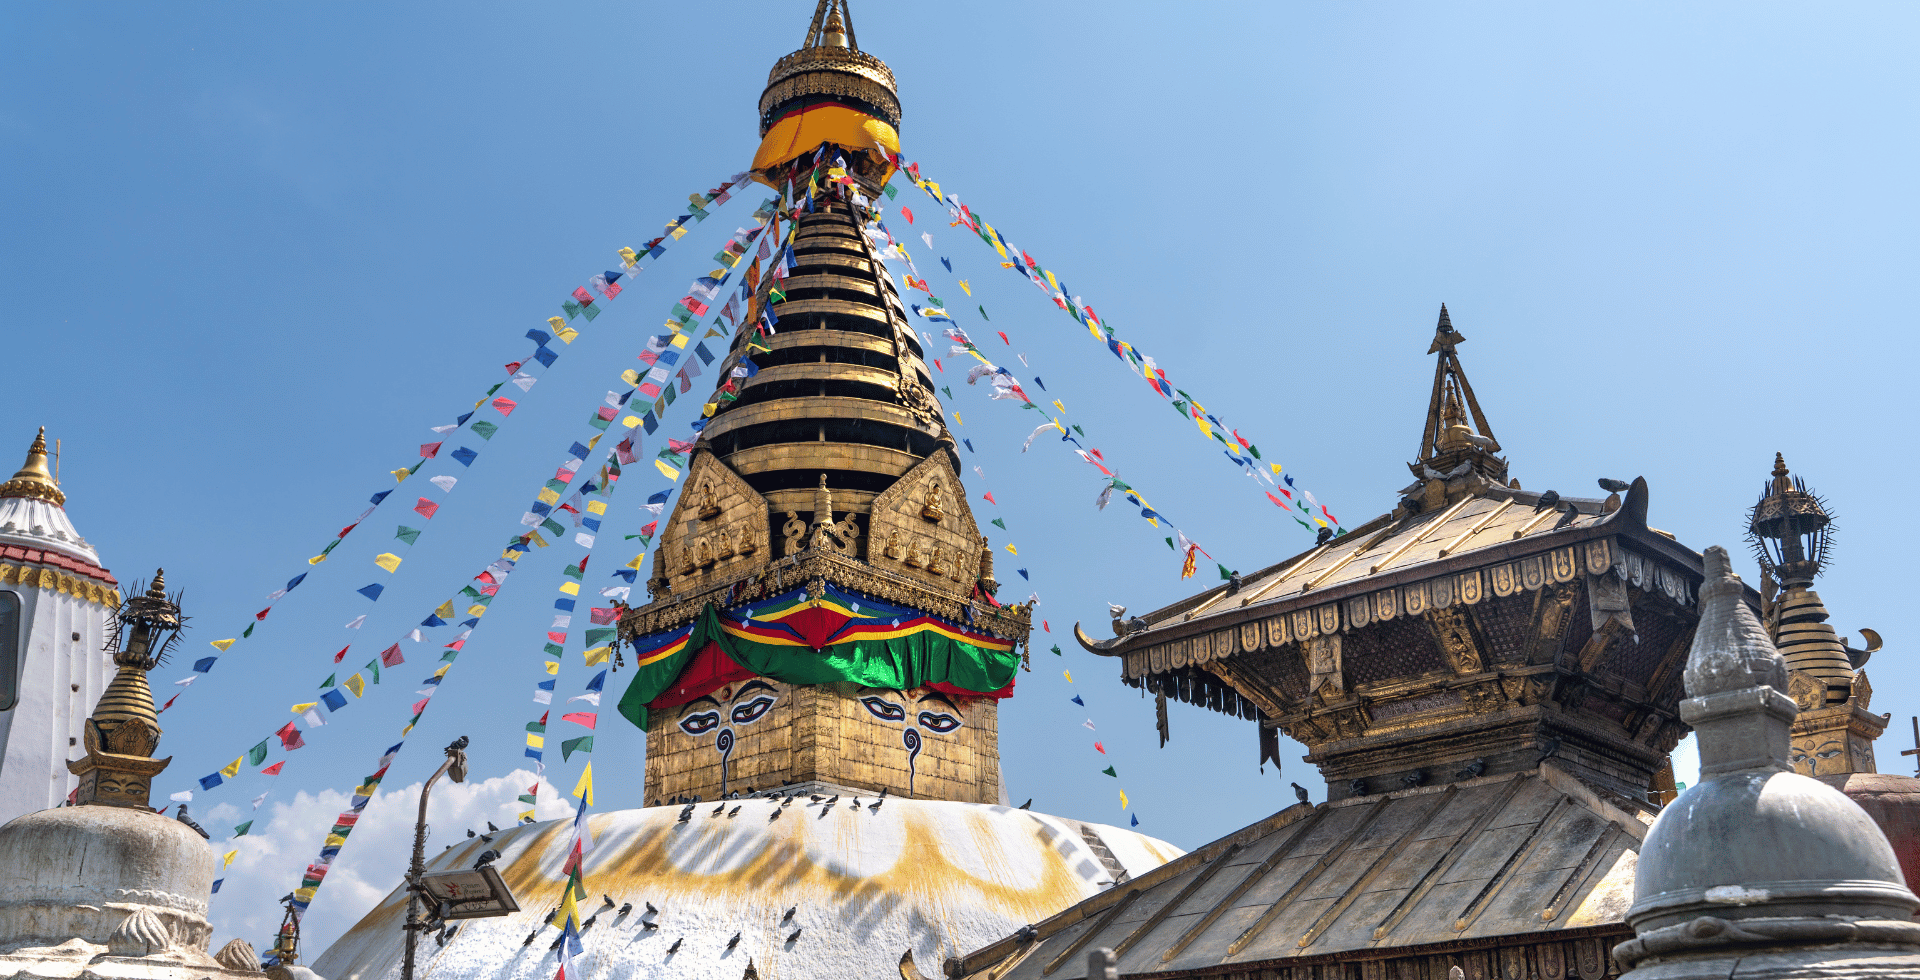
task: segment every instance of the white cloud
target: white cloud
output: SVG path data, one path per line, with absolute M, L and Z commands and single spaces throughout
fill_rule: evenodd
M 265 954 L 280 923 L 279 899 L 297 887 L 305 867 L 315 858 L 333 821 L 352 802 L 347 794 L 328 789 L 315 796 L 302 791 L 291 802 L 263 804 L 248 835 L 229 845 L 220 837 L 246 819 L 247 809 L 222 802 L 199 821 L 215 836 L 217 853 L 239 848 L 235 862 L 216 876 L 225 880 L 210 909 L 215 950 L 237 935 Z M 302 925 L 302 962 L 309 964 L 398 885 L 409 861 L 421 782 L 379 793 L 368 805 L 320 889 Z M 465 840 L 468 828 L 482 833 L 488 821 L 503 828 L 514 825 L 524 806 L 516 799 L 537 781 L 533 772 L 520 770 L 476 783 L 457 784 L 444 779 L 436 785 L 429 803 L 428 860 L 450 844 Z M 538 820 L 570 817 L 573 805 L 542 781 L 535 810 Z

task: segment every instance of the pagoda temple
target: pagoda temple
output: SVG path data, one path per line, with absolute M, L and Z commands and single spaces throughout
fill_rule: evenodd
M 1648 523 L 1651 495 L 1646 480 L 1602 480 L 1603 499 L 1521 489 L 1469 383 L 1456 349 L 1466 340 L 1443 308 L 1429 350 L 1437 365 L 1417 458 L 1391 512 L 1251 575 L 1114 627 L 1116 636 L 1098 641 L 1077 630 L 1087 649 L 1116 659 L 1125 682 L 1154 693 L 1162 711 L 1175 699 L 1256 722 L 1266 757 L 1277 761 L 1277 730 L 1302 742 L 1326 781 L 1326 803 L 1303 802 L 948 965 L 949 974 L 1012 980 L 1084 977 L 1086 952 L 1110 947 L 1122 975 L 1445 978 L 1456 965 L 1469 977 L 1599 977 L 1616 970 L 1608 951 L 1628 937 L 1636 858 L 1671 779 L 1666 757 L 1687 730 L 1679 714 L 1683 670 L 1697 623 L 1701 557 Z
M 935 964 L 1161 866 L 1181 850 L 1131 831 L 1008 807 L 1000 769 L 996 714 L 1024 663 L 1030 609 L 998 603 L 989 546 L 970 510 L 932 379 L 882 256 L 864 233 L 890 171 L 900 110 L 890 70 L 859 47 L 845 0 L 820 0 L 801 49 L 776 62 L 761 101 L 756 177 L 784 195 L 777 245 L 748 269 L 749 311 L 725 358 L 673 512 L 662 522 L 648 585 L 651 602 L 625 612 L 618 627 L 634 672 L 619 710 L 646 731 L 645 808 L 592 815 L 585 887 L 611 904 L 590 909 L 575 970 L 721 980 L 898 975 L 904 964 Z M 523 912 L 468 922 L 421 953 L 420 977 L 546 980 L 554 975 L 569 821 L 526 824 L 445 850 L 428 869 L 468 868 L 491 852 Z M 390 980 L 400 972 L 406 890 L 398 888 L 313 964 L 327 980 Z

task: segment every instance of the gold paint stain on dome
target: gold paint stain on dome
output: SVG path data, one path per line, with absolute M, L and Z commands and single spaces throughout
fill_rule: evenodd
M 47 447 L 42 426 L 29 450 L 25 464 L 5 484 L 0 484 L 0 498 L 32 498 L 46 500 L 58 506 L 64 504 L 66 498 L 54 480 L 47 461 Z

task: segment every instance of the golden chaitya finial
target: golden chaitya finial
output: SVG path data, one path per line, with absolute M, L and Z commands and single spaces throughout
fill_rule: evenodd
M 39 432 L 29 449 L 25 464 L 4 484 L 0 484 L 0 497 L 20 497 L 41 499 L 62 506 L 65 501 L 64 493 L 58 488 L 48 464 L 47 446 L 44 427 L 40 427 Z
M 81 778 L 74 801 L 84 804 L 148 808 L 152 778 L 167 767 L 171 758 L 152 759 L 162 733 L 146 672 L 158 665 L 185 622 L 177 602 L 166 595 L 162 568 L 144 594 L 133 595 L 122 605 L 112 626 L 111 647 L 117 671 L 84 727 L 85 758 L 67 763 L 69 771 Z

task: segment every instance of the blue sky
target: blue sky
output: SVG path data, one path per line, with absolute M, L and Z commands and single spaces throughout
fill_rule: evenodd
M 1901 658 L 1913 626 L 1899 531 L 1915 484 L 1913 356 L 1915 9 L 1896 5 L 1168 5 L 976 3 L 958 7 L 857 5 L 859 40 L 899 77 L 905 154 L 1057 273 L 1175 381 L 1252 438 L 1352 526 L 1390 508 L 1419 435 L 1432 368 L 1424 353 L 1441 301 L 1469 340 L 1460 353 L 1518 478 L 1529 488 L 1596 496 L 1595 477 L 1649 478 L 1653 521 L 1693 547 L 1734 546 L 1776 451 L 1831 500 L 1841 522 L 1835 566 L 1820 586 L 1841 628 L 1877 627 L 1890 644 L 1872 666 L 1877 709 L 1899 715 L 1879 758 L 1893 772 L 1918 683 Z M 211 640 L 233 635 L 433 434 L 496 380 L 563 296 L 750 159 L 764 70 L 800 41 L 811 4 L 755 2 L 725 11 L 691 5 L 7 5 L 0 21 L 0 310 L 10 322 L 0 453 L 22 452 L 38 424 L 63 440 L 68 512 L 123 580 L 164 564 L 196 620 L 183 658 L 154 678 L 166 692 Z M 1000 721 L 1009 793 L 1047 812 L 1139 828 L 1191 848 L 1291 803 L 1290 779 L 1322 789 L 1290 743 L 1285 774 L 1257 773 L 1254 726 L 1176 704 L 1169 747 L 1156 748 L 1151 705 L 1068 639 L 1075 619 L 1100 632 L 1108 600 L 1146 611 L 1202 588 L 1130 506 L 1094 510 L 1099 475 L 1053 444 L 1018 452 L 1031 418 L 960 384 L 948 404 L 977 448 L 969 490 L 992 489 L 1021 557 L 1002 556 L 1003 599 L 1038 591 L 1049 626 Z M 1229 567 L 1253 570 L 1300 551 L 1309 539 L 1116 360 L 969 237 L 922 220 L 982 305 L 1013 346 L 1128 481 Z M 633 353 L 760 195 L 723 209 L 590 324 L 479 457 L 450 494 L 411 481 L 394 495 L 447 500 L 362 631 L 348 668 L 378 652 L 489 558 Z M 314 697 L 381 552 L 405 512 L 392 501 L 163 718 L 172 785 L 223 766 Z M 423 778 L 454 735 L 470 735 L 476 780 L 515 770 L 554 584 L 577 550 L 553 548 L 522 564 L 396 765 L 389 788 Z M 273 800 L 351 789 L 397 732 L 431 652 L 293 754 Z M 594 754 L 603 808 L 638 805 L 643 738 L 609 713 Z M 588 583 L 606 583 L 661 477 L 638 467 L 620 487 Z M 248 894 L 270 900 L 291 886 L 318 839 L 284 839 Z M 368 890 L 321 896 L 311 940 L 325 943 L 380 889 L 375 861 Z M 218 924 L 263 945 L 268 928 L 222 893 Z M 195 802 L 244 806 L 267 782 L 247 776 Z M 896 202 L 934 218 L 932 203 L 910 187 Z M 570 651 L 562 692 L 587 678 Z M 570 788 L 579 760 L 549 774 Z M 1110 755 L 1092 753 L 1089 715 Z

